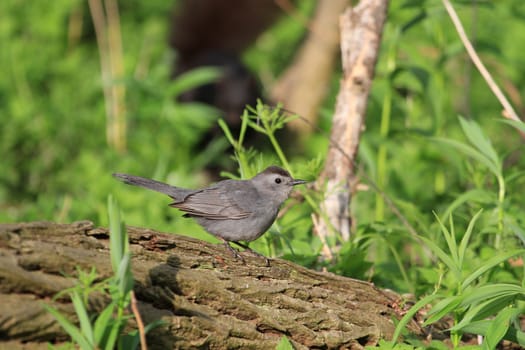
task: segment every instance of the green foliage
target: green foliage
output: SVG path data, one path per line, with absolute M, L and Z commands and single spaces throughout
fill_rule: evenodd
M 279 342 L 276 348 L 276 350 L 294 350 L 294 348 L 292 344 L 288 339 L 286 336 L 283 336 Z
M 481 230 L 475 230 L 475 225 L 482 214 L 481 209 L 473 216 L 462 234 L 457 234 L 452 214 L 454 209 L 448 209 L 449 227 L 445 226 L 439 216 L 435 215 L 447 249 L 441 248 L 439 241 L 432 237 L 421 236 L 417 238 L 444 264 L 439 270 L 439 278 L 436 282 L 433 293 L 419 300 L 403 318 L 396 329 L 394 340 L 389 346 L 394 347 L 398 336 L 418 310 L 431 303 L 436 303 L 427 314 L 425 325 L 429 325 L 438 321 L 444 316 L 452 314 L 454 319 L 454 326 L 450 329 L 451 339 L 454 347 L 459 347 L 462 336 L 466 331 L 485 336 L 483 349 L 494 349 L 501 339 L 505 339 L 513 341 L 523 346 L 524 333 L 520 329 L 520 317 L 524 311 L 523 300 L 525 296 L 523 287 L 525 279 L 521 277 L 514 280 L 515 284 L 497 283 L 498 278 L 489 275 L 496 270 L 513 270 L 504 264 L 513 258 L 525 256 L 525 249 L 499 249 L 506 233 L 504 229 L 505 213 L 505 181 L 502 171 L 502 162 L 493 147 L 476 122 L 460 119 L 462 129 L 475 148 L 449 139 L 440 139 L 440 142 L 452 145 L 465 155 L 474 159 L 491 170 L 499 185 L 498 196 L 488 201 L 494 203 L 497 219 L 494 232 L 494 250 L 489 258 L 473 256 L 479 247 L 471 244 L 474 237 L 480 236 Z M 456 237 L 460 237 L 459 245 Z M 457 209 L 457 203 L 452 206 Z M 494 318 L 489 321 L 487 317 Z
M 133 278 L 130 265 L 131 257 L 129 250 L 128 236 L 116 202 L 111 196 L 108 201 L 110 228 L 110 248 L 111 262 L 114 274 L 113 276 L 101 282 L 94 282 L 99 278 L 94 268 L 88 273 L 78 270 L 78 284 L 70 289 L 62 291 L 57 297 L 65 293 L 69 294 L 80 326 L 75 325 L 64 315 L 56 309 L 48 305 L 43 306 L 52 315 L 70 336 L 72 342 L 82 350 L 101 349 L 135 349 L 139 343 L 139 334 L 135 331 L 129 334 L 121 334 L 130 316 L 125 312 L 130 303 L 133 286 Z M 95 316 L 89 312 L 89 297 L 95 292 L 106 294 L 112 299 L 109 304 Z M 145 331 L 147 331 L 159 323 L 147 325 Z
M 276 163 L 273 160 L 269 163 L 262 158 L 260 153 L 258 153 L 253 149 L 246 149 L 243 145 L 248 127 L 268 137 L 276 156 L 281 164 L 293 175 L 293 171 L 276 137 L 275 133 L 280 129 L 284 128 L 286 123 L 297 117 L 286 113 L 281 112 L 280 106 L 270 107 L 258 101 L 256 108 L 248 107 L 241 118 L 242 122 L 238 138 L 235 138 L 224 120 L 219 120 L 219 125 L 223 131 L 227 139 L 233 148 L 234 153 L 233 158 L 238 165 L 240 174 L 242 179 L 253 177 L 271 163 Z M 291 213 L 288 217 L 292 220 L 283 227 L 276 223 L 271 227 L 269 234 L 264 235 L 264 247 L 255 242 L 255 246 L 265 250 L 266 255 L 275 256 L 277 251 L 282 251 L 286 247 L 290 252 L 292 258 L 297 255 L 302 255 L 303 252 L 296 252 L 291 241 L 287 238 L 289 235 L 282 232 L 284 230 L 288 231 L 293 228 L 304 232 L 309 230 L 308 224 L 305 219 L 304 209 L 303 214 L 298 217 Z M 309 194 L 303 191 L 303 194 L 312 208 L 317 208 Z M 239 178 L 233 174 L 226 172 L 221 174 L 231 178 Z M 307 250 L 311 254 L 311 248 L 309 244 Z M 308 256 L 303 256 L 305 261 L 309 260 Z M 314 171 L 318 172 L 318 166 Z M 294 212 L 298 208 L 294 208 Z M 311 237 L 307 240 L 311 241 Z M 255 158 L 259 155 L 258 159 Z
M 206 68 L 190 72 L 174 80 L 170 78 L 172 56 L 166 44 L 167 26 L 165 15 L 173 4 L 158 1 L 150 6 L 123 7 L 121 14 L 125 77 L 110 84 L 120 84 L 126 91 L 126 113 L 129 129 L 129 151 L 125 154 L 118 154 L 106 144 L 105 100 L 99 65 L 99 55 L 87 3 L 78 1 L 56 1 L 51 7 L 38 4 L 30 7 L 12 0 L 0 4 L 0 37 L 5 45 L 0 56 L 2 79 L 0 79 L 0 120 L 5 127 L 0 128 L 0 151 L 3 169 L 0 173 L 0 202 L 7 204 L 0 212 L 0 221 L 35 220 L 39 217 L 62 221 L 73 221 L 81 217 L 106 222 L 102 200 L 115 184 L 108 174 L 124 169 L 149 176 L 170 176 L 173 162 L 179 164 L 178 175 L 183 175 L 190 186 L 192 181 L 188 174 L 216 160 L 226 147 L 226 141 L 214 142 L 201 157 L 193 157 L 193 150 L 218 116 L 218 111 L 204 105 L 176 102 L 177 96 L 188 89 L 215 79 L 221 74 L 216 69 Z M 142 8 L 149 15 L 143 16 L 140 12 Z M 195 178 L 193 185 L 200 181 Z
M 494 283 L 483 281 L 482 276 L 492 269 L 513 257 L 525 254 L 525 249 L 517 249 L 507 252 L 502 252 L 479 264 L 472 271 L 468 271 L 465 267 L 466 254 L 475 223 L 481 213 L 481 210 L 471 220 L 458 246 L 456 241 L 452 217 L 450 221 L 450 231 L 436 216 L 447 245 L 448 251 L 442 249 L 428 238 L 422 237 L 424 242 L 446 267 L 446 272 L 440 277 L 441 285 L 437 285 L 435 293 L 420 300 L 411 310 L 412 314 L 432 301 L 441 299 L 427 314 L 426 325 L 438 322 L 444 315 L 453 314 L 455 324 L 451 329 L 451 336 L 453 344 L 457 347 L 466 326 L 472 326 L 472 323 L 490 316 L 496 315 L 495 319 L 501 320 L 503 318 L 507 327 L 503 330 L 494 326 L 489 330 L 484 331 L 480 330 L 477 334 L 485 335 L 488 343 L 497 344 L 503 337 L 509 328 L 509 321 L 518 322 L 518 312 L 508 313 L 510 309 L 518 311 L 514 306 L 517 300 L 524 299 L 525 295 L 525 289 L 517 285 Z M 520 329 L 513 328 L 514 333 Z

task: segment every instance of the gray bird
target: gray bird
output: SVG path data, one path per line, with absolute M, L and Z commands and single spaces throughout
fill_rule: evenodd
M 268 230 L 276 218 L 280 207 L 287 198 L 292 190 L 293 186 L 306 183 L 304 180 L 293 179 L 287 171 L 277 166 L 271 166 L 249 180 L 224 180 L 205 188 L 194 190 L 176 187 L 150 179 L 126 174 L 112 174 L 117 178 L 128 184 L 142 187 L 168 195 L 175 201 L 169 205 L 185 212 L 184 217 L 192 217 L 208 232 L 223 241 L 228 250 L 237 258 L 245 262 L 239 252 L 230 246 L 229 241 L 255 254 L 264 258 L 269 266 L 269 260 L 260 254 L 253 251 L 245 244 L 238 241 L 250 242 L 258 238 Z

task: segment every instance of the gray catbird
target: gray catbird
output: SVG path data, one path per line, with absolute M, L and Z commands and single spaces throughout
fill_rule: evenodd
M 277 166 L 271 166 L 249 180 L 224 180 L 206 188 L 194 190 L 175 187 L 158 181 L 126 174 L 112 174 L 117 178 L 128 184 L 139 186 L 168 195 L 175 201 L 169 205 L 185 212 L 184 217 L 192 217 L 208 232 L 222 240 L 235 257 L 244 260 L 235 249 L 230 246 L 229 242 L 234 243 L 257 255 L 260 255 L 238 241 L 250 242 L 260 237 L 273 223 L 283 202 L 288 198 L 293 186 L 304 183 L 307 181 L 293 179 L 287 171 Z M 268 266 L 270 260 L 263 256 Z

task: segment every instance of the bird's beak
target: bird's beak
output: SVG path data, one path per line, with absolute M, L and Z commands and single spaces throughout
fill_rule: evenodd
M 294 179 L 292 182 L 292 184 L 293 186 L 307 183 L 308 181 L 298 179 Z

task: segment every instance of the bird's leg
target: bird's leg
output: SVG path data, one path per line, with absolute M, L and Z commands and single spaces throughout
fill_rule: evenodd
M 230 245 L 228 241 L 224 240 L 223 241 L 225 246 L 232 254 L 235 259 L 239 259 L 240 260 L 245 264 L 245 262 L 244 258 L 240 255 L 238 251 L 231 246 Z
M 237 241 L 232 241 L 232 243 L 234 243 L 239 246 L 243 248 L 247 251 L 254 255 L 259 257 L 265 260 L 267 268 L 268 267 L 270 266 L 270 259 L 259 253 L 251 249 L 247 244 L 243 244 Z

